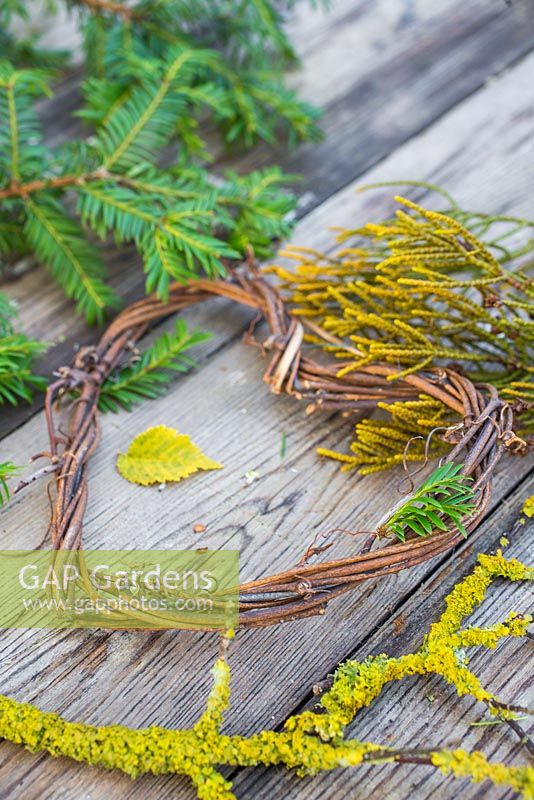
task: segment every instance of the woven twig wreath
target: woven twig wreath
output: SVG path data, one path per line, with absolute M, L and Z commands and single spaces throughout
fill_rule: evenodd
M 276 289 L 250 267 L 245 273 L 235 272 L 229 281 L 196 280 L 171 285 L 168 303 L 151 296 L 129 306 L 111 323 L 97 346 L 80 349 L 72 366 L 59 369 L 58 379 L 47 388 L 45 411 L 57 493 L 52 507 L 51 538 L 54 549 L 80 549 L 88 491 L 87 465 L 99 442 L 98 403 L 102 383 L 154 321 L 213 296 L 222 296 L 257 310 L 270 327 L 270 335 L 262 344 L 263 350 L 274 352 L 263 379 L 274 393 L 285 392 L 298 399 L 310 401 L 309 410 L 322 409 L 345 411 L 367 409 L 381 400 L 415 397 L 421 393 L 437 398 L 457 413 L 460 422 L 446 435 L 453 447 L 444 460 L 453 461 L 462 453 L 463 474 L 472 477 L 477 491 L 474 511 L 462 523 L 470 533 L 484 516 L 490 500 L 492 475 L 504 451 L 521 452 L 525 444 L 513 433 L 513 411 L 492 385 L 474 385 L 465 377 L 449 369 L 438 369 L 388 382 L 387 377 L 397 372 L 391 365 L 368 365 L 339 379 L 340 362 L 324 365 L 309 358 L 302 350 L 304 329 L 302 323 L 292 316 Z M 457 530 L 441 531 L 436 529 L 425 538 L 409 537 L 405 543 L 391 543 L 341 560 L 297 566 L 282 573 L 243 584 L 240 588 L 239 619 L 240 626 L 263 626 L 324 612 L 329 600 L 352 589 L 356 584 L 415 566 L 457 545 L 463 537 Z M 68 398 L 68 426 L 66 435 L 59 434 L 55 420 L 57 399 Z

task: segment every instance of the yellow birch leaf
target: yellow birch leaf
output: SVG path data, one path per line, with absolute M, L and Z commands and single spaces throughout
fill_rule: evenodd
M 118 471 L 128 481 L 143 485 L 178 481 L 199 470 L 221 469 L 223 465 L 209 458 L 193 443 L 188 436 L 164 425 L 151 428 L 140 434 L 133 440 L 126 454 L 119 454 L 117 460 Z

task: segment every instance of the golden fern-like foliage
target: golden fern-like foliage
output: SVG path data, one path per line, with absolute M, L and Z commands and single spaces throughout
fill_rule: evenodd
M 318 448 L 318 454 L 343 462 L 342 470 L 346 471 L 359 468 L 360 474 L 368 474 L 399 465 L 405 462 L 419 461 L 425 457 L 432 458 L 446 453 L 447 445 L 435 436 L 427 442 L 427 438 L 435 428 L 445 428 L 454 421 L 454 414 L 440 401 L 425 395 L 420 395 L 419 399 L 392 403 L 379 402 L 377 406 L 389 414 L 390 418 L 385 420 L 381 419 L 366 418 L 355 425 L 356 439 L 350 444 L 351 454 L 340 453 L 323 448 Z M 405 451 L 407 442 L 410 442 L 410 448 Z
M 289 248 L 281 254 L 296 261 L 296 271 L 278 267 L 270 268 L 277 274 L 298 315 L 314 319 L 314 330 L 306 339 L 343 359 L 340 376 L 372 363 L 389 363 L 399 367 L 392 380 L 433 367 L 451 364 L 469 374 L 471 380 L 494 383 L 518 413 L 523 413 L 523 433 L 534 432 L 533 338 L 534 332 L 534 287 L 528 273 L 534 242 L 524 240 L 534 227 L 534 223 L 511 217 L 493 217 L 465 212 L 455 206 L 445 213 L 430 211 L 402 197 L 395 198 L 400 206 L 393 219 L 352 230 L 340 230 L 336 240 L 344 245 L 333 257 L 305 248 Z M 449 424 L 449 415 L 439 402 L 423 397 L 416 401 L 398 402 L 384 407 L 392 419 L 382 421 L 366 419 L 358 423 L 351 456 L 322 451 L 345 462 L 345 468 L 360 467 L 363 473 L 384 469 L 402 461 L 406 441 L 416 435 L 426 438 L 433 428 Z M 409 452 L 408 461 L 423 457 L 425 440 L 419 440 Z M 436 440 L 426 454 L 438 453 L 443 445 Z M 316 331 L 324 330 L 325 339 Z

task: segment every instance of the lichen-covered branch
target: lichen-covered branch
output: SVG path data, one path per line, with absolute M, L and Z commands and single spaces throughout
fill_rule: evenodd
M 430 630 L 418 651 L 396 658 L 375 655 L 362 662 L 348 661 L 337 670 L 331 689 L 321 698 L 321 712 L 306 711 L 288 719 L 282 731 L 265 731 L 249 736 L 228 736 L 221 733 L 224 714 L 230 702 L 230 670 L 223 653 L 212 668 L 213 684 L 204 713 L 191 729 L 169 730 L 155 726 L 144 730 L 134 730 L 119 726 L 99 727 L 69 722 L 54 713 L 44 713 L 30 705 L 0 696 L 0 736 L 34 751 L 45 751 L 54 756 L 65 756 L 99 766 L 121 770 L 134 778 L 142 774 L 180 773 L 190 777 L 201 800 L 232 800 L 231 784 L 217 770 L 222 765 L 240 767 L 281 765 L 296 770 L 299 775 L 310 775 L 339 767 L 351 767 L 395 761 L 433 766 L 445 775 L 469 778 L 474 784 L 487 779 L 498 785 L 508 786 L 530 799 L 534 792 L 534 767 L 491 763 L 481 752 L 449 751 L 439 748 L 428 750 L 396 750 L 376 743 L 345 739 L 344 730 L 360 710 L 378 697 L 386 684 L 409 675 L 438 675 L 454 686 L 460 696 L 467 695 L 487 703 L 491 714 L 503 719 L 514 719 L 514 713 L 484 688 L 459 654 L 465 647 L 480 646 L 494 648 L 502 638 L 524 636 L 531 617 L 513 613 L 505 620 L 487 628 L 461 628 L 462 623 L 482 601 L 492 581 L 499 578 L 515 581 L 534 579 L 534 570 L 513 559 L 507 561 L 499 550 L 496 555 L 482 555 L 473 572 L 453 589 L 446 600 L 446 610 Z

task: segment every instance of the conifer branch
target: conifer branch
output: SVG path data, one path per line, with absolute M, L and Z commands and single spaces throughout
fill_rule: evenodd
M 99 143 L 104 157 L 101 165 L 106 169 L 111 169 L 115 165 L 121 169 L 127 169 L 136 165 L 141 161 L 151 161 L 166 144 L 174 133 L 176 121 L 183 112 L 185 104 L 184 98 L 175 82 L 181 77 L 180 84 L 190 85 L 193 78 L 198 78 L 199 71 L 203 69 L 212 57 L 210 53 L 197 49 L 178 49 L 171 52 L 168 63 L 164 63 L 164 69 L 157 68 L 153 79 L 145 80 L 143 85 L 121 107 L 117 108 L 99 132 Z
M 141 402 L 145 399 L 155 399 L 165 392 L 175 373 L 187 372 L 195 364 L 185 353 L 190 348 L 209 338 L 210 334 L 198 331 L 189 332 L 183 320 L 177 319 L 174 332 L 165 332 L 154 343 L 137 361 L 113 374 L 103 384 L 99 400 L 99 409 L 104 412 L 109 411 L 117 412 L 120 407 L 130 411 L 134 404 Z
M 15 405 L 20 401 L 31 402 L 34 391 L 45 389 L 45 381 L 33 373 L 33 363 L 36 357 L 46 349 L 46 345 L 31 339 L 14 331 L 12 321 L 15 314 L 15 309 L 5 295 L 0 294 L 0 405 L 4 403 Z
M 15 70 L 9 63 L 3 62 L 0 66 L 0 187 L 18 187 L 20 181 L 28 178 L 36 170 L 44 170 L 46 163 L 46 152 L 41 143 L 41 133 L 34 107 L 35 99 L 43 94 L 49 94 L 48 83 L 49 75 L 41 70 Z
M 104 283 L 106 272 L 105 266 L 97 251 L 87 240 L 81 230 L 52 195 L 42 194 L 37 201 L 27 198 L 25 202 L 27 215 L 24 232 L 39 259 L 48 266 L 55 278 L 60 284 L 68 297 L 76 301 L 78 311 L 84 314 L 89 322 L 102 322 L 107 309 L 118 305 L 118 299 L 114 291 Z
M 242 258 L 252 247 L 260 256 L 270 253 L 273 243 L 291 229 L 288 215 L 295 203 L 282 188 L 287 179 L 277 170 L 264 170 L 245 177 L 213 178 L 199 160 L 206 157 L 206 147 L 197 129 L 199 110 L 211 115 L 226 141 L 251 144 L 259 138 L 271 140 L 282 124 L 290 138 L 316 138 L 315 112 L 282 87 L 281 66 L 291 50 L 281 26 L 282 18 L 274 2 L 267 0 L 239 6 L 240 14 L 231 14 L 231 4 L 153 0 L 127 5 L 111 0 L 82 0 L 70 3 L 80 8 L 86 38 L 88 78 L 85 87 L 85 104 L 79 113 L 93 129 L 92 135 L 51 152 L 43 145 L 43 136 L 35 108 L 36 98 L 50 90 L 51 71 L 16 68 L 21 56 L 9 30 L 4 33 L 15 63 L 0 65 L 0 213 L 0 255 L 7 260 L 32 252 L 45 265 L 89 322 L 101 322 L 107 312 L 118 304 L 117 296 L 107 282 L 105 266 L 90 236 L 113 237 L 118 244 L 132 241 L 143 259 L 147 288 L 165 298 L 171 279 L 185 280 L 203 271 L 210 276 L 223 275 L 229 260 Z M 177 161 L 164 169 L 158 167 L 164 148 L 171 144 L 179 149 Z M 10 10 L 0 9 L 4 19 L 26 12 L 16 0 Z M 73 193 L 83 228 L 70 212 Z
M 396 198 L 400 206 L 394 218 L 343 231 L 337 237 L 343 248 L 334 257 L 294 247 L 285 254 L 297 261 L 296 272 L 275 268 L 294 304 L 294 312 L 314 321 L 309 340 L 344 360 L 337 375 L 340 379 L 374 363 L 390 363 L 397 370 L 386 379 L 393 382 L 431 368 L 461 365 L 474 381 L 493 384 L 519 416 L 518 436 L 529 438 L 534 430 L 533 336 L 534 296 L 528 258 L 534 251 L 534 222 L 509 216 L 493 216 L 461 210 L 448 194 L 438 190 L 452 205 L 447 212 L 430 211 L 404 198 Z M 364 419 L 357 423 L 350 455 L 323 450 L 318 452 L 341 461 L 344 469 L 360 468 L 360 473 L 368 473 L 406 462 L 439 455 L 454 440 L 455 430 L 451 413 L 437 400 L 422 396 L 416 400 L 399 397 L 393 404 L 378 404 L 392 416 L 390 420 Z M 419 440 L 405 453 L 405 443 L 415 437 Z M 435 428 L 443 435 L 433 437 Z

